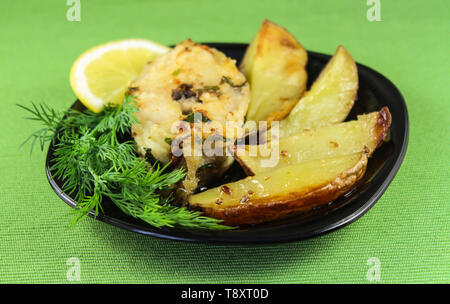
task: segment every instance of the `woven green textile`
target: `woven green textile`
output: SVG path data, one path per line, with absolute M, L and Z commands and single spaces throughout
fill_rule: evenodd
M 67 20 L 68 1 L 15 1 L 1 0 L 0 5 L 0 131 L 0 283 L 74 283 L 67 279 L 68 259 L 74 257 L 80 259 L 80 283 L 373 283 L 367 279 L 368 259 L 373 257 L 379 260 L 381 267 L 381 283 L 450 282 L 450 129 L 449 72 L 450 34 L 449 1 L 395 0 L 381 0 L 381 21 L 369 22 L 366 15 L 371 6 L 364 0 L 290 1 L 240 0 L 165 1 L 81 0 L 81 21 L 72 23 Z M 108 41 L 126 38 L 146 38 L 165 44 L 173 44 L 187 38 L 200 42 L 250 42 L 265 17 L 290 30 L 307 49 L 332 54 L 339 44 L 344 45 L 357 61 L 381 72 L 396 84 L 406 99 L 410 117 L 410 138 L 408 152 L 399 173 L 377 204 L 364 216 L 349 226 L 321 237 L 294 243 L 260 246 L 229 246 L 182 243 L 152 238 L 126 231 L 89 218 L 74 227 L 69 226 L 72 216 L 71 209 L 58 198 L 47 182 L 44 170 L 44 154 L 37 150 L 30 156 L 28 148 L 17 149 L 21 143 L 38 125 L 21 118 L 26 115 L 15 103 L 45 102 L 59 109 L 66 109 L 75 99 L 69 84 L 70 67 L 79 54 L 91 47 Z

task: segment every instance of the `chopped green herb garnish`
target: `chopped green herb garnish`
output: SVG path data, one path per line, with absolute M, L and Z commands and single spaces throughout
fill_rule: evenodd
M 219 86 L 206 86 L 202 89 L 205 91 L 216 91 L 220 90 Z
M 172 144 L 172 138 L 167 137 L 167 138 L 164 139 L 165 142 L 170 145 Z
M 221 81 L 221 83 L 226 83 L 230 85 L 232 87 L 238 88 L 243 86 L 248 82 L 246 81 L 245 81 L 241 84 L 237 85 L 232 81 L 230 77 L 226 76 L 222 76 Z
M 196 90 L 199 97 L 204 92 L 206 92 L 214 93 L 218 96 L 220 96 L 222 94 L 220 90 L 219 86 L 215 85 L 216 86 L 205 86 Z
M 172 72 L 173 77 L 174 76 L 178 75 L 181 71 L 181 69 L 180 68 L 176 69 L 176 70 Z
M 211 121 L 207 116 L 200 112 L 192 112 L 188 114 L 184 120 L 185 121 L 191 123 L 207 122 Z

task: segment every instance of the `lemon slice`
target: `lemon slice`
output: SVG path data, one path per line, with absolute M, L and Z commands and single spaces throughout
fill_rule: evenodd
M 117 104 L 121 102 L 129 85 L 134 79 L 140 75 L 146 63 L 150 62 L 159 55 L 167 52 L 169 48 L 151 41 L 139 39 L 131 39 L 112 42 L 95 47 L 85 52 L 76 60 L 71 69 L 70 78 L 70 83 L 79 100 L 89 109 L 95 112 L 100 112 L 106 104 Z

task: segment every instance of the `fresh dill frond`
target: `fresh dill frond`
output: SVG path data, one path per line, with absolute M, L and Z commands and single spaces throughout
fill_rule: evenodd
M 31 142 L 30 149 L 30 154 L 31 154 L 36 143 L 39 142 L 40 149 L 43 151 L 45 144 L 51 140 L 54 136 L 59 124 L 63 116 L 63 114 L 51 108 L 44 104 L 37 105 L 33 103 L 31 107 L 28 107 L 18 104 L 17 105 L 32 115 L 24 119 L 39 121 L 44 125 L 44 127 L 32 133 L 21 145 L 22 148 L 26 143 Z
M 45 105 L 19 106 L 32 115 L 29 119 L 41 122 L 45 126 L 31 135 L 24 143 L 31 141 L 31 152 L 38 141 L 42 151 L 46 143 L 51 142 L 55 145 L 50 169 L 54 177 L 62 181 L 62 189 L 77 201 L 73 223 L 77 223 L 92 211 L 96 217 L 102 209 L 102 203 L 107 197 L 126 214 L 142 220 L 156 227 L 167 227 L 181 226 L 189 228 L 196 228 L 218 230 L 231 229 L 231 227 L 220 224 L 220 220 L 203 216 L 198 212 L 171 205 L 172 196 L 161 196 L 161 190 L 173 190 L 175 184 L 185 177 L 186 172 L 182 169 L 169 171 L 157 161 L 151 165 L 137 155 L 135 144 L 132 140 L 123 140 L 131 131 L 131 126 L 136 120 L 134 113 L 138 110 L 133 96 L 126 95 L 122 104 L 115 106 L 106 106 L 101 113 L 95 113 L 88 110 L 82 112 L 74 110 L 59 112 Z

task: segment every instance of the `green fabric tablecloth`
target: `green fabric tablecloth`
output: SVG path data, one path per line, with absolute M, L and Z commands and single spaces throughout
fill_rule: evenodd
M 0 96 L 0 283 L 70 283 L 67 276 L 72 257 L 80 261 L 80 283 L 306 283 L 370 283 L 367 274 L 371 266 L 371 257 L 380 262 L 381 283 L 450 282 L 450 240 L 449 75 L 450 34 L 449 1 L 397 0 L 381 0 L 381 21 L 369 22 L 366 16 L 369 8 L 365 0 L 289 1 L 236 1 L 232 0 L 196 1 L 113 1 L 81 0 L 81 21 L 69 22 L 65 16 L 69 7 L 65 1 L 13 1 L 1 0 L 0 5 Z M 307 49 L 330 54 L 341 44 L 349 50 L 357 61 L 381 72 L 396 84 L 406 99 L 410 117 L 410 138 L 408 152 L 399 173 L 377 204 L 364 216 L 354 223 L 330 234 L 301 242 L 263 246 L 229 246 L 182 243 L 152 238 L 126 231 L 88 218 L 75 227 L 70 227 L 71 209 L 56 196 L 46 180 L 44 169 L 44 153 L 37 151 L 30 156 L 27 148 L 18 150 L 20 144 L 38 125 L 22 118 L 26 114 L 14 105 L 44 102 L 59 109 L 66 109 L 76 98 L 69 85 L 69 69 L 79 54 L 97 44 L 124 38 L 145 38 L 171 45 L 189 37 L 198 42 L 250 42 L 265 17 L 289 29 Z

